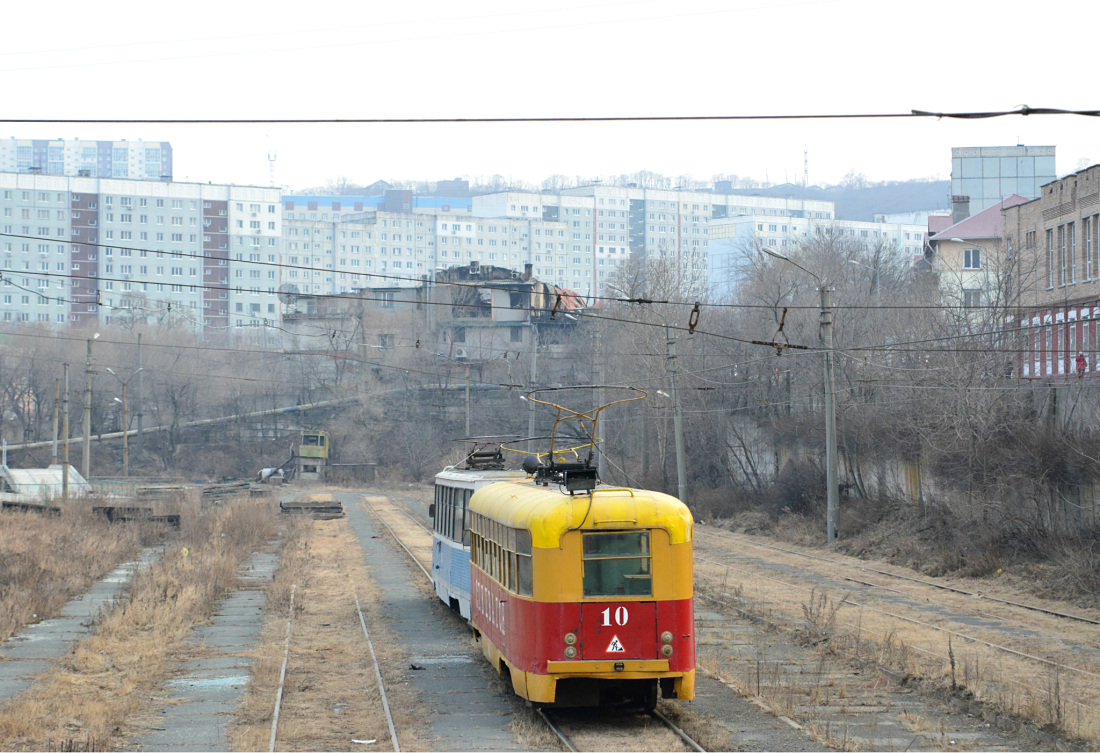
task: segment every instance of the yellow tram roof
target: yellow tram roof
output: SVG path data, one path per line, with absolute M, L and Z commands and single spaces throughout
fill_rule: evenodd
M 672 545 L 691 541 L 693 520 L 689 508 L 675 497 L 655 491 L 612 487 L 598 487 L 594 494 L 576 494 L 572 496 L 559 490 L 557 486 L 543 487 L 530 482 L 503 481 L 489 485 L 474 493 L 470 503 L 470 509 L 511 527 L 531 530 L 533 546 L 544 548 L 557 548 L 564 532 L 582 526 L 586 530 L 621 530 L 625 528 L 662 528 L 669 532 Z

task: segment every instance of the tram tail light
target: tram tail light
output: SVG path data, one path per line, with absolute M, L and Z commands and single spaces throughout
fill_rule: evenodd
M 576 633 L 570 632 L 564 636 L 564 641 L 567 646 L 564 652 L 564 654 L 567 659 L 574 659 L 577 655 L 578 651 L 575 645 L 577 641 Z
M 669 631 L 664 631 L 660 636 L 662 644 L 671 644 L 673 638 L 673 634 Z
M 661 649 L 661 655 L 666 658 L 672 657 L 673 652 L 673 647 L 668 644 L 664 644 Z

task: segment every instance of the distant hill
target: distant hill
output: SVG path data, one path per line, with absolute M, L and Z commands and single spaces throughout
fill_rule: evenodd
M 732 194 L 751 195 L 830 201 L 835 203 L 837 219 L 867 221 L 873 221 L 875 214 L 888 214 L 936 209 L 940 209 L 950 212 L 950 180 L 937 180 L 933 181 L 911 181 L 855 186 L 804 187 L 797 184 L 783 184 L 757 189 L 733 189 Z

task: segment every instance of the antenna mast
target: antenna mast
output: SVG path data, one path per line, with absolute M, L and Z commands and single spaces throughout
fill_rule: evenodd
M 269 163 L 269 180 L 271 188 L 276 186 L 275 177 L 275 166 L 277 155 L 275 151 L 270 151 L 267 156 Z
M 804 147 L 804 167 L 803 184 L 803 188 L 806 188 L 808 185 L 808 145 Z

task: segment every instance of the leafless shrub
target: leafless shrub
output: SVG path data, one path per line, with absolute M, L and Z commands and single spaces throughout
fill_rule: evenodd
M 837 613 L 847 602 L 847 593 L 839 600 L 829 598 L 828 592 L 824 590 L 819 591 L 815 588 L 811 592 L 809 600 L 802 604 L 802 610 L 806 623 L 801 639 L 806 643 L 815 645 L 829 640 L 835 633 L 836 629 Z

